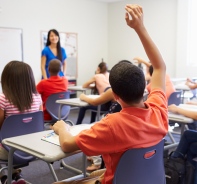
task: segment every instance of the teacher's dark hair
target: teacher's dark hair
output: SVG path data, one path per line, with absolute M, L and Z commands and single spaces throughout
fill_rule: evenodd
M 5 96 L 11 104 L 12 104 L 16 107 L 17 107 L 20 112 L 24 112 L 26 110 L 31 108 L 31 105 L 33 101 L 32 94 L 37 94 L 33 72 L 30 66 L 27 64 L 23 62 L 19 61 L 10 61 L 4 68 L 1 77 L 2 90 Z
M 46 46 L 49 46 L 51 43 L 49 38 L 52 31 L 57 37 L 58 35 L 59 40 L 58 38 L 57 47 L 57 59 L 59 59 L 62 63 L 62 55 L 60 41 L 60 37 L 58 31 L 54 29 L 50 29 L 52 30 L 49 30 L 47 37 L 47 41 Z

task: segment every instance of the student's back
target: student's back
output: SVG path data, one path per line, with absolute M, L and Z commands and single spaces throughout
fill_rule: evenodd
M 16 61 L 10 61 L 5 67 L 2 73 L 1 79 L 2 87 L 3 94 L 0 94 L 0 127 L 1 127 L 5 118 L 11 115 L 30 112 L 35 112 L 41 110 L 42 110 L 42 101 L 40 96 L 37 92 L 36 89 L 35 82 L 32 70 L 30 66 L 24 62 Z M 7 158 L 7 151 L 5 151 L 3 147 L 0 146 L 0 159 L 6 160 Z M 14 129 L 14 121 L 13 123 L 13 127 L 9 127 Z
M 108 70 L 107 65 L 105 62 L 101 62 L 98 66 L 97 71 L 96 69 L 96 73 L 93 77 L 83 84 L 84 89 L 85 88 L 92 87 L 89 85 L 94 84 L 95 84 L 95 89 L 97 90 L 98 94 L 102 94 L 105 90 L 106 88 L 110 86 L 109 81 L 109 74 Z
M 45 106 L 47 98 L 51 95 L 55 93 L 66 91 L 67 91 L 68 85 L 68 81 L 66 77 L 61 77 L 60 78 L 59 73 L 61 70 L 61 63 L 59 60 L 55 59 L 54 59 L 50 61 L 48 71 L 49 69 L 50 76 L 48 79 L 44 79 L 40 81 L 37 85 L 37 90 L 41 95 L 43 103 L 44 120 L 51 120 L 51 117 L 47 111 Z

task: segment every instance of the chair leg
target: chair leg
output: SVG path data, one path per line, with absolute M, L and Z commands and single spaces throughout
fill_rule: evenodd
M 58 179 L 53 167 L 51 163 L 47 163 L 51 172 L 54 179 L 54 181 L 58 181 Z

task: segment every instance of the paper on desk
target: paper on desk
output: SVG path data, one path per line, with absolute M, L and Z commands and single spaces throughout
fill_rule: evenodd
M 55 132 L 51 132 L 47 134 L 41 138 L 41 140 L 49 142 L 56 145 L 60 146 L 59 139 L 59 137 Z M 69 132 L 74 136 L 75 136 L 81 132 L 81 131 L 86 129 L 90 129 L 90 127 L 94 124 L 83 124 L 79 125 L 71 126 Z

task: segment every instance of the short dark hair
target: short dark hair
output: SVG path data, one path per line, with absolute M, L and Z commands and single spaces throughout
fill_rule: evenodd
M 5 96 L 8 100 L 11 103 L 18 108 L 19 111 L 22 112 L 26 110 L 31 108 L 31 105 L 33 101 L 33 97 L 32 96 L 33 94 L 37 94 L 33 72 L 30 66 L 26 63 L 19 61 L 10 61 L 4 68 L 1 76 L 2 90 Z
M 61 70 L 61 61 L 57 59 L 52 59 L 49 63 L 48 69 L 50 74 L 54 75 L 58 75 L 58 74 Z
M 145 79 L 144 74 L 142 70 L 136 66 L 130 63 L 126 62 L 119 62 L 119 63 L 115 65 L 112 69 L 110 73 L 109 80 L 113 92 L 117 95 L 126 103 L 139 103 L 143 97 L 143 95 L 145 88 Z
M 149 73 L 151 77 L 153 73 L 153 69 L 154 71 L 152 64 L 149 68 Z

